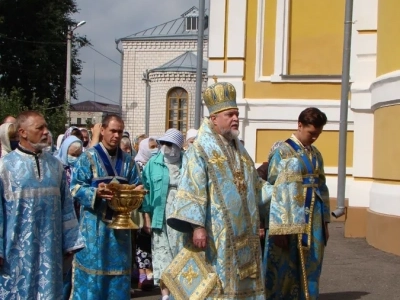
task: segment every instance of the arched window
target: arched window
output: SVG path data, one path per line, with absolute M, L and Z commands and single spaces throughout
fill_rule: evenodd
M 177 87 L 170 90 L 167 97 L 167 116 L 166 129 L 174 128 L 179 130 L 185 134 L 187 130 L 188 122 L 188 94 L 186 90 L 179 87 Z

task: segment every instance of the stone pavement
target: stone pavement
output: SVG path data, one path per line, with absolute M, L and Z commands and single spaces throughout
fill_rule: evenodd
M 326 251 L 320 285 L 320 300 L 400 300 L 400 257 L 380 251 L 368 245 L 364 239 L 344 239 L 344 223 L 340 222 L 334 222 L 330 224 L 330 240 Z M 151 292 L 140 292 L 138 289 L 132 299 L 149 299 L 153 300 L 160 299 L 159 290 Z M 400 238 L 400 234 L 399 236 L 392 238 Z
M 344 239 L 344 223 L 338 222 L 334 222 L 330 224 L 330 231 L 331 237 L 326 252 L 320 284 L 320 300 L 354 300 L 358 299 L 367 300 L 395 300 L 400 299 L 400 257 L 383 252 L 368 245 L 364 239 Z M 392 237 L 394 238 L 400 238 L 400 236 Z

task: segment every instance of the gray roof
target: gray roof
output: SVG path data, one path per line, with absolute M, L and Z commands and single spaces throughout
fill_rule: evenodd
M 188 51 L 168 62 L 164 64 L 159 67 L 152 69 L 151 72 L 196 72 L 197 68 L 197 55 L 196 55 L 192 52 Z M 204 73 L 206 73 L 207 72 L 208 62 L 204 60 L 203 59 L 203 64 L 202 68 Z
M 79 111 L 98 112 L 119 113 L 120 107 L 119 105 L 109 104 L 101 102 L 89 101 L 84 101 L 79 103 L 71 105 L 71 110 L 74 111 Z
M 124 41 L 149 40 L 162 40 L 181 39 L 185 39 L 189 40 L 193 39 L 197 39 L 198 33 L 197 31 L 187 31 L 185 28 L 185 18 L 189 13 L 198 8 L 193 7 L 183 14 L 178 18 L 170 21 L 147 29 L 122 38 L 119 40 Z M 208 37 L 208 25 L 204 32 L 204 38 L 207 39 Z M 209 17 L 206 15 L 206 24 Z

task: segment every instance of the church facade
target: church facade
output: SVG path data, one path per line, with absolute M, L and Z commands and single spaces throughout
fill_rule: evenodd
M 327 181 L 330 191 L 332 210 L 336 207 L 340 112 L 341 79 L 344 29 L 345 0 L 328 1 L 312 0 L 297 1 L 285 0 L 226 0 L 210 2 L 209 64 L 208 68 L 209 84 L 213 83 L 212 76 L 218 77 L 218 81 L 228 81 L 234 84 L 237 90 L 241 124 L 241 137 L 245 140 L 246 148 L 258 165 L 266 160 L 270 148 L 275 141 L 286 139 L 297 127 L 297 118 L 300 112 L 307 107 L 314 106 L 325 112 L 329 120 L 316 144 L 323 154 Z M 400 173 L 399 162 L 400 140 L 391 134 L 400 127 L 400 70 L 399 41 L 396 37 L 394 29 L 399 22 L 400 2 L 395 0 L 354 0 L 351 61 L 351 94 L 349 98 L 346 171 L 346 216 L 340 219 L 346 221 L 345 235 L 349 237 L 365 237 L 370 244 L 386 251 L 400 255 L 400 240 L 393 239 L 400 224 Z

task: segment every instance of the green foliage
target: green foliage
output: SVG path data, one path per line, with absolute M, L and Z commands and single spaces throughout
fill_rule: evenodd
M 94 125 L 91 118 L 87 118 L 86 121 L 86 127 L 89 131 Z
M 0 92 L 0 108 L 1 106 L 0 115 L 0 122 L 6 118 L 4 117 L 11 116 L 9 115 L 16 117 L 20 112 L 28 109 L 23 103 L 21 95 L 20 90 L 13 88 L 9 94 L 7 94 L 3 88 Z
M 0 0 L 0 88 L 4 90 L 6 94 L 10 95 L 14 87 L 18 89 L 23 97 L 23 105 L 30 106 L 30 101 L 35 94 L 38 99 L 48 99 L 49 107 L 55 107 L 61 105 L 65 102 L 65 97 L 67 37 L 68 28 L 73 27 L 77 23 L 69 17 L 77 12 L 76 0 L 49 0 L 45 1 L 39 0 Z M 75 99 L 76 89 L 76 83 L 82 69 L 82 62 L 76 57 L 79 48 L 89 43 L 87 39 L 79 36 L 78 32 L 74 32 L 74 37 L 72 41 L 71 94 Z
M 35 110 L 43 114 L 48 124 L 48 129 L 53 133 L 53 138 L 65 132 L 65 126 L 67 119 L 66 113 L 67 109 L 65 103 L 58 106 L 51 106 L 51 102 L 47 99 L 41 100 L 33 94 L 32 98 L 28 102 L 30 106 L 25 106 L 24 103 L 27 102 L 25 98 L 21 89 L 13 88 L 8 95 L 4 89 L 1 90 L 0 95 L 0 120 L 2 120 L 7 116 L 11 115 L 17 117 L 20 112 L 27 110 Z

